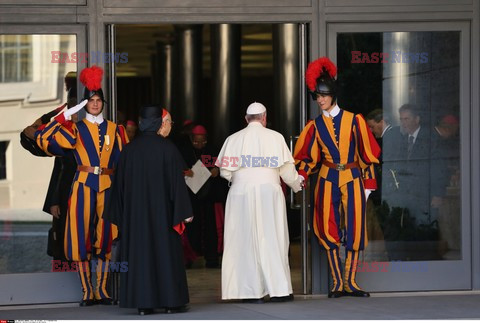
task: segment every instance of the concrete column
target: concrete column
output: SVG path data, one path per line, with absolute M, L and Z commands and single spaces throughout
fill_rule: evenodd
M 300 53 L 299 32 L 297 24 L 275 24 L 273 27 L 273 45 L 274 67 L 274 93 L 271 94 L 274 96 L 275 119 L 276 121 L 273 128 L 282 133 L 288 143 L 290 135 L 296 135 L 298 125 L 300 121 L 300 84 L 303 80 L 300 69 Z
M 159 102 L 160 106 L 165 108 L 169 110 L 173 109 L 172 104 L 174 77 L 175 76 L 173 72 L 174 68 L 173 44 L 170 42 L 157 42 L 157 55 L 158 59 L 157 63 L 158 67 L 158 75 L 157 77 L 158 81 L 156 89 L 157 93 L 157 102 Z
M 171 107 L 172 114 L 177 122 L 182 122 L 186 119 L 196 120 L 197 114 L 200 108 L 201 98 L 202 66 L 202 25 L 175 25 L 175 40 L 176 44 L 175 48 L 177 60 L 175 73 L 176 77 L 175 86 L 174 90 L 175 98 L 174 106 Z
M 159 98 L 158 83 L 159 79 L 158 62 L 158 55 L 156 54 L 151 54 L 150 59 L 150 66 L 151 84 L 152 98 L 152 102 L 159 102 Z
M 213 101 L 211 112 L 214 126 L 210 130 L 211 134 L 209 137 L 215 147 L 219 147 L 232 131 L 232 122 L 238 122 L 237 117 L 245 114 L 238 114 L 239 109 L 241 56 L 241 26 L 233 24 L 219 24 L 211 26 L 211 60 Z

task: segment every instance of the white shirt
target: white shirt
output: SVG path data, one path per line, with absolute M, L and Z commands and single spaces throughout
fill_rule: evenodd
M 421 127 L 418 127 L 413 134 L 410 134 L 409 137 L 412 136 L 413 136 L 413 143 L 417 142 L 416 141 L 416 139 L 418 135 L 419 131 Z
M 391 125 L 387 125 L 383 130 L 381 136 L 383 139 L 384 134 L 390 129 L 393 127 Z

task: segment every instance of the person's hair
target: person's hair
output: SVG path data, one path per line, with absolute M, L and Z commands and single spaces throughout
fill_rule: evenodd
M 408 104 L 404 104 L 399 108 L 399 112 L 409 111 L 413 116 L 422 118 L 420 111 L 417 107 L 416 105 L 407 103 Z
M 378 123 L 379 122 L 382 120 L 386 120 L 384 121 L 387 122 L 389 121 L 384 117 L 383 110 L 381 109 L 375 109 L 366 115 L 366 120 L 373 120 Z
M 248 123 L 252 122 L 253 121 L 260 121 L 266 113 L 267 112 L 263 112 L 259 114 L 247 114 L 246 117 Z

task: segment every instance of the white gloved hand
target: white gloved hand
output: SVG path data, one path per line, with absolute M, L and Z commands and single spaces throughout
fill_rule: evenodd
M 299 175 L 300 180 L 300 184 L 302 188 L 305 187 L 305 178 L 301 175 Z
M 82 102 L 75 106 L 65 111 L 64 114 L 65 119 L 69 120 L 71 116 L 79 111 L 87 104 L 88 100 L 86 99 L 82 101 Z
M 365 200 L 367 201 L 370 194 L 371 194 L 372 190 L 370 189 L 365 189 Z
M 293 191 L 295 193 L 296 193 L 302 190 L 304 181 L 304 177 L 300 175 L 298 175 L 298 177 L 296 181 L 290 184 L 289 185 Z

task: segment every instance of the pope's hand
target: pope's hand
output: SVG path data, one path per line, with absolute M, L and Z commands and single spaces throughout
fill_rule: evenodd
M 302 190 L 303 186 L 304 178 L 300 175 L 298 175 L 298 177 L 296 181 L 289 185 L 292 189 L 294 193 L 296 193 Z
M 88 102 L 88 100 L 86 99 L 82 101 L 82 102 L 75 106 L 65 111 L 64 114 L 65 119 L 67 119 L 67 120 L 74 114 L 80 111 Z
M 300 184 L 302 188 L 305 187 L 305 178 L 301 175 L 299 175 L 300 180 Z

